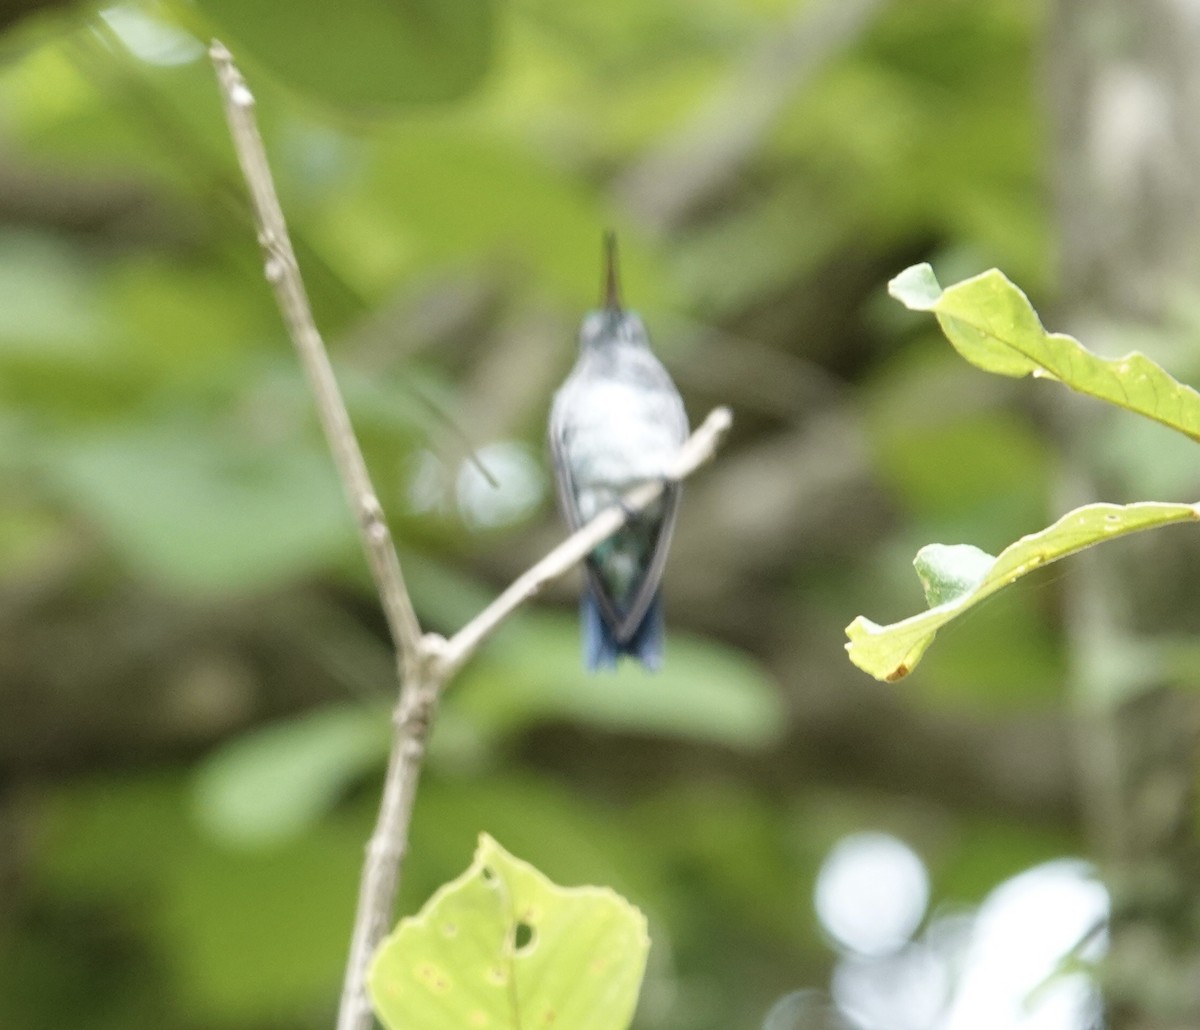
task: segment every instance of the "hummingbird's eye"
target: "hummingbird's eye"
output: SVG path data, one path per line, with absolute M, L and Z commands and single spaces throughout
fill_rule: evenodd
M 622 321 L 622 335 L 631 342 L 646 342 L 647 336 L 645 326 L 640 316 L 632 312 L 626 312 Z
M 580 329 L 580 342 L 585 345 L 597 342 L 604 333 L 605 323 L 604 313 L 596 311 L 585 316 Z

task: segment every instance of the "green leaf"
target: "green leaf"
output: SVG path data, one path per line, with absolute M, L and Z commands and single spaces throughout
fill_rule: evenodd
M 492 50 L 493 14 L 489 0 L 342 0 L 334 11 L 325 0 L 297 0 L 284 6 L 257 0 L 198 0 L 198 5 L 211 22 L 216 34 L 232 47 L 236 56 L 253 57 L 294 88 L 357 114 L 380 114 L 406 102 L 447 100 L 462 96 L 480 81 L 489 64 Z
M 262 589 L 314 568 L 345 552 L 352 537 L 351 523 L 327 457 L 300 442 L 255 442 L 243 434 L 183 423 L 145 426 L 68 439 L 47 447 L 45 469 L 66 501 L 101 527 L 132 568 L 178 589 L 200 594 Z
M 195 798 L 200 821 L 223 843 L 244 847 L 272 845 L 311 827 L 355 780 L 385 760 L 390 738 L 390 722 L 387 711 L 377 706 L 347 705 L 327 708 L 247 734 L 218 749 L 198 769 Z
M 926 586 L 927 596 L 948 598 L 926 612 L 884 627 L 859 616 L 846 628 L 850 661 L 874 677 L 888 682 L 900 679 L 913 670 L 941 627 L 989 596 L 1037 568 L 1100 542 L 1140 531 L 1179 522 L 1200 520 L 1200 505 L 1143 502 L 1128 505 L 1092 504 L 1068 513 L 1050 527 L 1017 540 L 984 569 L 986 554 L 974 548 L 923 549 L 917 560 L 925 567 L 920 576 L 934 579 L 934 590 Z M 957 580 L 958 591 L 947 584 Z
M 558 888 L 528 863 L 515 858 L 484 833 L 467 873 L 438 890 L 417 916 L 404 919 L 378 950 L 370 969 L 369 990 L 384 1026 L 398 1030 L 463 1030 L 474 1026 L 494 1030 L 532 1030 L 544 1027 L 569 1027 L 573 1030 L 623 1030 L 632 1019 L 650 945 L 643 913 L 606 887 Z
M 1047 333 L 1024 293 L 995 268 L 942 290 L 927 263 L 908 268 L 889 283 L 889 292 L 912 310 L 933 312 L 951 344 L 964 358 L 985 371 L 1013 377 L 1031 376 L 1058 380 L 1078 392 L 1104 400 L 1164 424 L 1200 442 L 1200 393 L 1174 379 L 1157 364 L 1136 351 L 1111 361 L 1091 353 L 1075 339 L 1062 333 Z

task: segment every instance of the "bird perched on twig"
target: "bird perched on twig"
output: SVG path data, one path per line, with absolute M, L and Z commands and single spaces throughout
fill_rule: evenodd
M 571 529 L 577 529 L 640 483 L 662 478 L 689 434 L 683 402 L 667 371 L 650 350 L 648 335 L 640 316 L 621 307 L 614 234 L 605 236 L 605 284 L 602 309 L 587 313 L 580 328 L 578 360 L 555 397 L 549 424 L 549 440 L 560 508 Z M 581 607 L 585 666 L 590 670 L 615 667 L 619 656 L 630 654 L 651 670 L 661 667 L 664 644 L 664 625 L 659 587 L 672 533 L 681 487 L 670 483 L 659 499 L 596 549 L 586 561 L 586 581 Z

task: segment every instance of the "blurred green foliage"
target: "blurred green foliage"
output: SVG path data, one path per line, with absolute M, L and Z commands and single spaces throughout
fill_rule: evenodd
M 285 18 L 258 4 L 137 2 L 102 8 L 47 6 L 6 24 L 0 45 L 0 1026 L 241 1030 L 329 1026 L 335 1006 L 362 852 L 376 803 L 393 681 L 384 630 L 304 385 L 271 301 L 204 47 L 215 28 L 248 72 L 297 252 L 425 625 L 452 632 L 562 534 L 538 467 L 547 401 L 572 361 L 576 321 L 596 301 L 601 230 L 621 234 L 625 285 L 698 420 L 712 403 L 733 403 L 739 422 L 730 450 L 688 488 L 666 590 L 671 635 L 664 674 L 587 679 L 579 669 L 572 583 L 551 591 L 504 628 L 445 699 L 420 793 L 399 909 L 410 914 L 463 867 L 484 830 L 559 883 L 608 883 L 647 914 L 654 943 L 636 1025 L 641 1030 L 754 1028 L 784 993 L 827 984 L 835 956 L 812 913 L 813 880 L 829 847 L 852 830 L 878 827 L 910 841 L 930 868 L 934 906 L 977 903 L 1001 878 L 1077 845 L 1077 814 L 1056 715 L 1061 663 L 1051 591 L 1022 606 L 999 599 L 940 644 L 904 697 L 882 692 L 845 663 L 841 630 L 854 611 L 904 612 L 919 601 L 906 561 L 929 538 L 972 539 L 991 550 L 1042 523 L 1054 465 L 1042 428 L 1005 384 L 964 369 L 929 328 L 885 300 L 884 283 L 899 267 L 932 254 L 947 275 L 1000 264 L 1036 296 L 1051 289 L 1043 130 L 1034 72 L 1043 7 L 1034 0 L 865 2 L 839 31 L 836 2 L 625 0 L 599 5 L 380 2 L 296 3 Z M 526 484 L 481 522 L 462 503 L 469 452 L 511 443 L 502 488 Z
M 202 0 L 198 7 L 209 23 L 197 27 L 200 35 L 222 36 L 276 73 L 290 85 L 324 102 L 355 112 L 387 114 L 403 103 L 419 100 L 443 100 L 457 98 L 477 84 L 488 67 L 492 43 L 492 5 L 486 0 L 456 0 L 435 4 L 414 0 L 356 0 L 330 19 L 328 8 L 311 0 L 291 5 L 286 17 L 269 5 L 213 0 Z

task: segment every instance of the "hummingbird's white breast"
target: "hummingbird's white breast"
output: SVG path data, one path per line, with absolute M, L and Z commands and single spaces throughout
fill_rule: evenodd
M 662 477 L 687 436 L 687 424 L 682 404 L 664 368 L 645 348 L 631 349 L 616 361 L 595 365 L 585 356 L 555 399 L 555 420 L 560 432 L 559 446 L 568 465 L 579 516 L 585 522 L 637 484 Z

